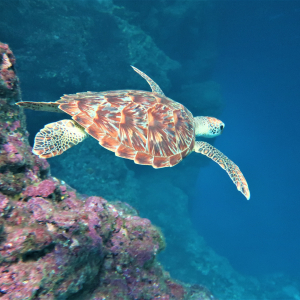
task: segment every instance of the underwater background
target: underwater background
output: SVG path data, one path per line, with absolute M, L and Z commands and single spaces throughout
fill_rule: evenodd
M 120 200 L 128 203 L 137 209 L 140 215 L 160 227 L 165 236 L 167 247 L 157 258 L 172 277 L 186 282 L 205 285 L 220 299 L 300 299 L 300 225 L 299 168 L 300 58 L 300 1 L 183 1 L 159 0 L 153 1 L 101 0 L 0 0 L 0 41 L 9 44 L 17 59 L 17 70 L 20 80 L 23 101 L 56 101 L 64 94 L 88 91 L 100 91 L 120 89 L 136 89 L 149 90 L 147 83 L 131 70 L 130 65 L 137 67 L 158 83 L 167 96 L 185 105 L 195 116 L 206 115 L 220 118 L 226 125 L 223 135 L 208 141 L 235 162 L 248 180 L 252 198 L 248 201 L 236 189 L 227 175 L 218 165 L 203 156 L 193 153 L 176 167 L 157 170 L 117 157 L 111 152 L 101 147 L 96 140 L 90 138 L 60 156 L 48 160 L 52 175 L 66 182 L 80 193 L 101 196 L 110 201 Z M 35 134 L 46 124 L 67 117 L 56 113 L 26 111 L 29 139 L 32 146 Z

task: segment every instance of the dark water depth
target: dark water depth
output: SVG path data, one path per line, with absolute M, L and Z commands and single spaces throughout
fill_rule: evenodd
M 233 159 L 240 167 L 250 184 L 251 200 L 247 203 L 239 196 L 219 168 L 212 163 L 198 178 L 197 195 L 194 199 L 192 213 L 195 226 L 215 250 L 228 258 L 235 268 L 247 274 L 259 274 L 282 271 L 299 275 L 300 263 L 299 259 L 300 247 L 300 198 L 299 193 L 300 165 L 299 152 L 300 82 L 300 1 L 223 1 L 219 7 L 219 21 L 218 58 L 213 78 L 220 83 L 226 106 L 221 118 L 227 124 L 223 136 L 217 138 L 215 145 Z

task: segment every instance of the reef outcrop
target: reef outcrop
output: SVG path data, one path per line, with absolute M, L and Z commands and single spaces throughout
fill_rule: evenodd
M 165 246 L 163 235 L 148 219 L 140 218 L 130 205 L 119 201 L 111 203 L 100 197 L 93 196 L 89 197 L 79 194 L 64 182 L 51 176 L 48 162 L 33 155 L 29 146 L 24 114 L 14 103 L 21 100 L 19 82 L 15 72 L 15 59 L 8 45 L 0 43 L 0 196 L 0 300 L 33 299 L 67 299 L 97 300 L 104 299 L 184 299 L 211 300 L 216 298 L 202 286 L 191 286 L 173 280 L 157 261 L 156 256 Z

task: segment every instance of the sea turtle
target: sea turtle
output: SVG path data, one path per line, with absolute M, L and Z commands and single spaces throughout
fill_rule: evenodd
M 136 164 L 150 165 L 156 168 L 171 167 L 176 165 L 193 151 L 206 155 L 217 163 L 227 172 L 239 191 L 241 191 L 248 200 L 250 199 L 250 192 L 246 181 L 238 166 L 213 146 L 203 141 L 196 141 L 195 136 L 210 137 L 215 137 L 221 134 L 225 126 L 223 122 L 215 118 L 206 116 L 194 117 L 190 111 L 181 104 L 165 96 L 159 86 L 150 78 L 135 67 L 132 68 L 147 81 L 153 92 L 137 90 L 122 90 L 99 92 L 88 92 L 65 95 L 55 102 L 20 102 L 16 105 L 33 110 L 66 113 L 72 116 L 72 120 L 68 119 L 48 124 L 36 134 L 33 153 L 42 158 L 47 158 L 62 154 L 66 150 L 82 141 L 89 135 L 97 139 L 102 146 L 114 152 L 116 156 L 134 160 Z

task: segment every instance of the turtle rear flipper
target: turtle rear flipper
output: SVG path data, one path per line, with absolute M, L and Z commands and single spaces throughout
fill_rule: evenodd
M 37 111 L 46 111 L 51 112 L 64 113 L 63 111 L 58 108 L 58 107 L 60 103 L 54 102 L 37 102 L 25 101 L 23 102 L 19 102 L 15 104 L 22 107 L 26 108 L 24 109 L 29 109 Z
M 211 145 L 205 142 L 201 141 L 197 141 L 195 142 L 194 151 L 196 152 L 205 155 L 210 158 L 217 163 L 227 172 L 229 176 L 236 186 L 239 191 L 249 200 L 250 198 L 250 193 L 249 188 L 247 182 L 239 168 L 239 167 L 220 151 Z
M 61 121 L 50 123 L 38 132 L 35 138 L 34 146 L 32 152 L 37 155 L 41 158 L 47 158 L 56 156 L 61 154 L 68 149 L 84 140 L 88 136 L 83 127 L 82 127 L 72 120 L 61 120 Z

